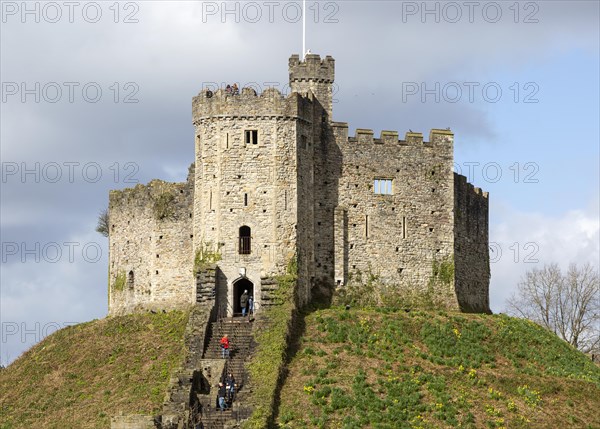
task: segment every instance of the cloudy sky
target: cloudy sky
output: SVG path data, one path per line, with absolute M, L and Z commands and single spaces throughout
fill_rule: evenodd
M 0 306 L 2 327 L 0 362 L 8 363 L 44 336 L 65 325 L 104 317 L 107 312 L 107 240 L 94 231 L 98 212 L 108 205 L 108 190 L 133 186 L 156 178 L 182 182 L 193 159 L 192 97 L 205 85 L 236 81 L 260 89 L 271 85 L 286 90 L 288 57 L 302 50 L 301 2 L 272 1 L 268 2 L 23 2 L 2 1 L 1 40 L 1 238 L 2 246 Z M 429 133 L 429 129 L 451 127 L 455 134 L 455 169 L 490 193 L 490 230 L 492 273 L 490 293 L 493 311 L 499 312 L 525 271 L 553 261 L 565 267 L 572 262 L 599 262 L 599 3 L 595 1 L 477 2 L 307 1 L 307 47 L 319 54 L 336 58 L 335 120 L 349 122 L 350 129 L 367 128 Z

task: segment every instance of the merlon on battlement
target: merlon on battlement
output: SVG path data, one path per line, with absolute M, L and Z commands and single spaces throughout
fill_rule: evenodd
M 300 61 L 299 55 L 295 54 L 290 57 L 289 62 L 289 66 L 290 82 L 297 81 L 305 81 L 309 80 L 322 82 L 325 83 L 333 83 L 335 74 L 335 60 L 330 56 L 326 56 L 323 60 L 318 54 L 309 54 L 306 56 L 304 61 Z
M 466 176 L 456 173 L 455 172 L 454 179 L 457 186 L 481 197 L 484 199 L 488 199 L 489 193 L 484 191 L 480 188 L 473 185 L 473 184 L 469 183 Z
M 374 138 L 374 133 L 372 129 L 356 129 L 354 136 L 348 136 L 348 123 L 344 122 L 331 122 L 334 134 L 339 140 L 362 144 L 394 144 L 403 146 L 412 145 L 437 145 L 452 144 L 454 135 L 452 131 L 448 130 L 434 129 L 430 130 L 429 141 L 424 141 L 422 133 L 409 131 L 405 133 L 405 140 L 399 140 L 399 135 L 398 131 L 382 130 L 379 138 Z

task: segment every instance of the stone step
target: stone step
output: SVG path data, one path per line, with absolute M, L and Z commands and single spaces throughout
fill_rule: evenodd
M 214 391 L 199 399 L 206 411 L 202 417 L 205 428 L 219 429 L 224 427 L 225 423 L 235 422 L 248 417 L 250 413 L 244 405 L 247 397 L 244 387 L 247 382 L 248 375 L 245 368 L 245 362 L 254 346 L 252 334 L 254 323 L 249 323 L 247 318 L 236 317 L 223 319 L 211 324 L 211 335 L 208 339 L 208 345 L 202 358 L 209 359 L 221 359 L 222 353 L 219 340 L 226 334 L 230 341 L 230 356 L 227 361 L 226 372 L 232 372 L 238 386 L 232 408 L 221 412 L 216 406 L 216 399 Z

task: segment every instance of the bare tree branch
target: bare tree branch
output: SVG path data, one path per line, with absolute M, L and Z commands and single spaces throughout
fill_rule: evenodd
M 515 316 L 527 318 L 545 327 L 583 352 L 587 352 L 600 349 L 600 296 L 599 277 L 597 269 L 588 263 L 579 268 L 576 264 L 571 264 L 564 275 L 557 264 L 546 265 L 541 269 L 533 269 L 527 272 L 518 286 L 518 291 L 507 300 L 507 312 Z

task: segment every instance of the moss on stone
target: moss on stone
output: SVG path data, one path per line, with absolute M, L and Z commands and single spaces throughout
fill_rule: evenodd
M 441 261 L 434 260 L 432 263 L 432 278 L 441 281 L 444 285 L 449 285 L 453 284 L 455 271 L 453 256 L 451 255 L 445 259 Z
M 174 195 L 168 192 L 163 192 L 154 200 L 154 204 L 153 208 L 154 214 L 157 220 L 162 220 L 173 217 L 174 213 L 174 209 L 173 204 L 175 199 Z
M 126 274 L 123 272 L 118 272 L 115 280 L 113 284 L 113 289 L 114 291 L 118 291 L 120 292 L 124 290 L 126 282 Z

